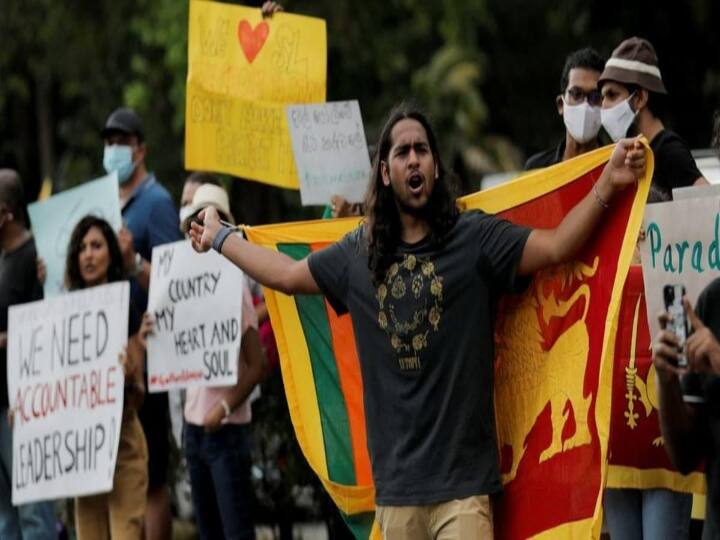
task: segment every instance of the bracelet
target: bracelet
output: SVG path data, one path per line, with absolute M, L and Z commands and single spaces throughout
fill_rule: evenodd
M 224 410 L 225 414 L 225 418 L 229 417 L 231 414 L 231 409 L 228 403 L 225 398 L 222 398 L 220 402 L 220 403 Z
M 228 227 L 224 227 L 219 230 L 214 239 L 212 243 L 212 248 L 219 253 L 221 253 L 223 243 L 224 243 L 227 238 L 235 229 Z
M 608 202 L 601 197 L 597 190 L 597 184 L 593 184 L 593 193 L 598 204 L 604 209 L 608 209 L 610 205 L 609 204 Z

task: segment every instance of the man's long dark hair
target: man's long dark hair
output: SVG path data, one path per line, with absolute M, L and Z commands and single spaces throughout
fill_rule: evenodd
M 451 175 L 446 172 L 441 161 L 437 142 L 429 122 L 423 113 L 406 105 L 400 105 L 392 110 L 381 133 L 373 163 L 371 182 L 365 200 L 366 213 L 365 232 L 367 240 L 369 260 L 368 264 L 376 282 L 380 283 L 384 280 L 386 272 L 392 263 L 401 238 L 401 226 L 399 213 L 392 186 L 384 186 L 382 174 L 382 162 L 389 163 L 389 152 L 393 144 L 391 133 L 394 126 L 401 120 L 411 119 L 420 123 L 425 130 L 429 144 L 437 169 L 438 176 L 434 183 L 434 187 L 423 213 L 430 226 L 430 242 L 434 244 L 440 243 L 456 222 L 459 213 L 456 203 L 456 190 Z
M 79 260 L 80 250 L 84 237 L 92 227 L 98 228 L 105 239 L 107 244 L 110 258 L 107 276 L 107 283 L 118 281 L 125 279 L 123 261 L 116 234 L 106 220 L 89 214 L 80 220 L 71 234 L 67 252 L 65 279 L 65 287 L 71 291 L 85 288 L 86 284 L 81 274 Z

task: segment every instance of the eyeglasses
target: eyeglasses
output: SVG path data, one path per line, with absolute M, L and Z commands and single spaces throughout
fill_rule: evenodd
M 581 104 L 582 102 L 587 101 L 592 106 L 600 106 L 602 102 L 602 96 L 600 90 L 594 90 L 587 92 L 577 87 L 570 87 L 565 94 L 565 99 L 568 104 L 573 105 Z

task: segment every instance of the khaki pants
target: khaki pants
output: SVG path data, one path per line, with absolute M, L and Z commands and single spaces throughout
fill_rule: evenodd
M 134 410 L 125 410 L 123 416 L 117 460 L 113 481 L 113 490 L 109 493 L 76 498 L 75 516 L 78 540 L 138 540 L 142 537 L 148 482 L 147 464 L 148 454 L 146 442 L 142 427 Z
M 377 506 L 376 511 L 376 520 L 385 540 L 493 540 L 493 528 L 491 504 L 487 495 L 480 495 L 463 499 L 423 506 Z

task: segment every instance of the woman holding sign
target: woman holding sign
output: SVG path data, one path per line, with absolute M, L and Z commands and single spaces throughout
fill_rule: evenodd
M 148 479 L 147 466 L 147 444 L 137 413 L 144 395 L 144 386 L 142 374 L 143 350 L 137 335 L 140 323 L 139 317 L 131 305 L 129 310 L 128 341 L 127 352 L 121 356 L 125 379 L 124 408 L 117 459 L 113 481 L 113 490 L 109 493 L 76 498 L 75 519 L 79 539 L 141 539 L 145 510 Z M 115 233 L 105 220 L 92 216 L 85 216 L 72 231 L 67 253 L 65 283 L 68 290 L 78 290 L 121 280 L 125 278 L 122 258 Z

